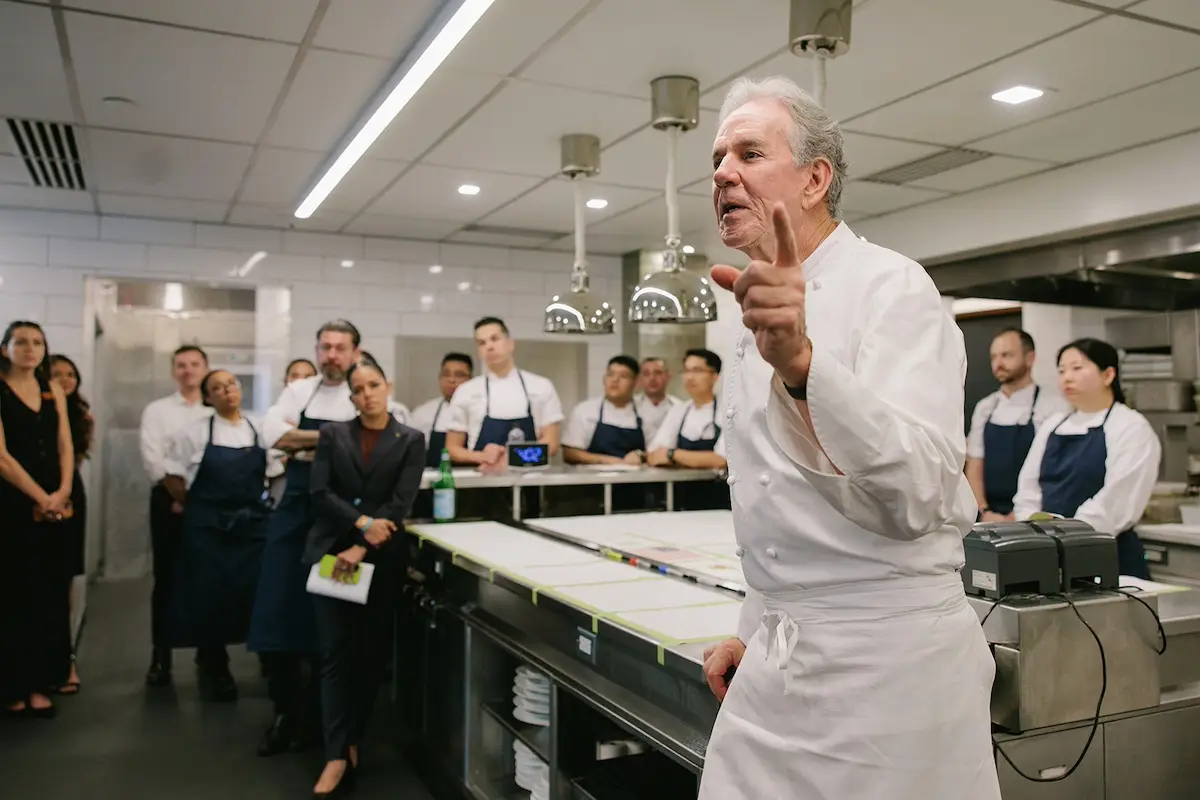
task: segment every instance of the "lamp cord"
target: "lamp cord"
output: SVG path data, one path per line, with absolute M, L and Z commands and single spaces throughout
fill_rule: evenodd
M 574 195 L 574 236 L 575 250 L 574 265 L 576 269 L 586 268 L 586 249 L 585 230 L 586 222 L 584 180 L 582 173 L 578 173 L 572 176 Z
M 665 194 L 668 216 L 668 230 L 666 241 L 669 247 L 677 246 L 681 239 L 677 190 L 676 167 L 679 131 L 679 126 L 673 125 L 667 129 L 668 137 L 668 160 L 665 187 Z

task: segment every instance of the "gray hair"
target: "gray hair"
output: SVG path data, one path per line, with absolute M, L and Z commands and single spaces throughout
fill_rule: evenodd
M 788 77 L 774 76 L 760 81 L 744 78 L 737 79 L 728 91 L 719 114 L 718 125 L 734 111 L 749 102 L 760 99 L 770 99 L 783 103 L 793 122 L 788 138 L 796 167 L 822 158 L 832 165 L 832 179 L 826 195 L 826 205 L 832 217 L 837 218 L 840 212 L 841 196 L 848 168 L 844 153 L 843 135 L 840 126 L 812 97 Z

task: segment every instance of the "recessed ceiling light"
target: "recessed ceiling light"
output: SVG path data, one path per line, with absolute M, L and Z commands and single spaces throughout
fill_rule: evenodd
M 429 310 L 434 306 L 435 298 L 431 295 L 427 294 L 420 297 L 420 305 L 423 310 Z
M 460 292 L 468 292 L 472 287 L 472 283 L 468 281 L 458 282 L 457 287 Z
M 429 273 L 434 274 L 442 274 L 443 269 L 442 265 L 431 265 L 428 269 Z
M 1018 85 L 991 95 L 991 99 L 996 101 L 1014 105 L 1024 103 L 1040 97 L 1044 94 L 1043 90 L 1022 85 Z
M 607 200 L 600 198 L 593 198 L 586 201 L 586 206 L 591 209 L 598 210 L 606 208 L 608 204 Z
M 346 259 L 341 261 L 341 266 L 344 268 L 351 268 L 355 265 L 355 261 Z
M 480 186 L 469 184 L 464 184 L 459 186 L 457 190 L 460 195 L 471 196 L 478 195 L 480 192 Z
M 685 245 L 682 249 L 685 254 L 695 254 L 695 248 L 690 245 Z

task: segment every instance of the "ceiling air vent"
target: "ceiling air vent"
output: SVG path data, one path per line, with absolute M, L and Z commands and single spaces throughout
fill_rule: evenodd
M 87 188 L 73 126 L 66 124 L 27 120 L 8 119 L 7 124 L 19 155 L 23 160 L 34 185 L 39 187 L 83 191 Z
M 878 183 L 901 185 L 929 177 L 992 157 L 991 153 L 962 148 L 950 148 L 937 153 L 866 176 L 860 180 Z

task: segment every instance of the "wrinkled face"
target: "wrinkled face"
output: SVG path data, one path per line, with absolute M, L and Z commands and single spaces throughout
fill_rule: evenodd
M 490 367 L 502 366 L 511 358 L 515 348 L 515 343 L 498 324 L 487 324 L 479 327 L 475 332 L 475 338 L 479 357 Z
M 352 335 L 344 332 L 323 331 L 318 339 L 316 346 L 316 356 L 319 369 L 325 380 L 331 383 L 337 383 L 345 380 L 346 373 L 359 357 L 359 348 L 354 344 Z
M 1115 370 L 1111 368 L 1102 370 L 1081 351 L 1075 348 L 1068 348 L 1060 357 L 1058 367 L 1060 387 L 1064 395 L 1072 405 L 1090 405 L 1107 393 L 1115 377 Z
M 5 356 L 10 360 L 14 367 L 31 370 L 37 368 L 42 362 L 46 355 L 46 342 L 43 333 L 36 328 L 28 327 L 18 327 L 13 330 L 11 339 L 3 351 Z
M 796 168 L 788 136 L 793 122 L 784 105 L 777 100 L 759 99 L 747 103 L 736 110 L 722 122 L 713 145 L 713 203 L 722 242 L 727 246 L 745 252 L 752 250 L 774 254 L 772 211 L 776 203 L 783 202 L 794 224 L 801 218 L 805 204 L 805 186 L 813 180 L 812 164 Z
M 284 385 L 316 375 L 316 371 L 314 367 L 306 361 L 299 361 L 292 364 L 289 368 Z
M 240 408 L 242 397 L 241 384 L 233 374 L 223 370 L 218 370 L 211 374 L 205 384 L 205 400 L 219 413 L 228 413 Z
M 993 374 L 997 381 L 1002 384 L 1023 380 L 1029 373 L 1033 366 L 1035 356 L 1033 352 L 1025 352 L 1023 345 L 1017 333 L 1009 332 L 996 337 L 990 345 L 990 361 Z
M 204 355 L 196 351 L 186 351 L 175 356 L 173 360 L 173 377 L 180 389 L 184 391 L 195 390 L 199 388 L 200 384 L 208 370 L 208 363 Z
M 649 360 L 642 364 L 639 377 L 639 385 L 645 394 L 652 397 L 658 397 L 665 393 L 666 388 L 670 380 L 670 373 L 663 361 L 657 360 Z
M 444 363 L 441 367 L 438 380 L 440 390 L 444 398 L 450 399 L 457 387 L 471 378 L 471 370 L 465 362 L 451 360 Z
M 70 363 L 63 361 L 53 361 L 51 369 L 51 377 L 61 388 L 65 396 L 69 396 L 77 390 L 79 381 L 77 373 Z
M 604 377 L 604 387 L 606 399 L 617 405 L 624 405 L 631 401 L 633 393 L 637 380 L 636 376 L 626 365 L 618 364 L 609 364 Z
M 712 394 L 718 375 L 703 358 L 696 356 L 690 356 L 685 359 L 684 366 L 684 385 L 686 390 L 692 398 L 705 396 Z
M 391 386 L 381 373 L 374 366 L 364 365 L 355 369 L 351 377 L 350 385 L 353 401 L 360 414 L 371 416 L 376 416 L 387 413 L 389 401 L 391 394 Z

